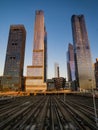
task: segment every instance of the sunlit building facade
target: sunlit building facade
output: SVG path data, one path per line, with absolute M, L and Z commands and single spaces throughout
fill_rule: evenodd
M 91 55 L 90 45 L 88 39 L 87 31 L 86 29 L 85 20 L 83 15 L 73 15 L 71 20 L 72 24 L 73 41 L 74 45 L 75 61 L 76 78 L 77 79 L 78 87 L 80 91 L 82 90 L 95 88 L 95 83 L 94 70 L 92 64 L 93 66 Z
M 33 61 L 31 66 L 27 66 L 27 71 L 26 84 L 25 82 L 26 86 L 26 91 L 32 92 L 34 90 L 46 90 L 46 86 L 47 72 L 47 35 L 45 26 L 44 21 L 44 12 L 41 10 L 37 10 L 36 13 L 35 21 L 34 32 L 34 37 L 33 52 L 33 57 L 32 61 Z
M 4 73 L 3 75 L 1 85 L 2 83 L 2 88 L 5 90 L 21 90 L 22 88 L 23 73 L 24 61 L 25 49 L 26 33 L 25 27 L 22 25 L 11 25 L 10 27 L 9 36 L 7 49 L 6 54 L 5 65 L 4 69 Z

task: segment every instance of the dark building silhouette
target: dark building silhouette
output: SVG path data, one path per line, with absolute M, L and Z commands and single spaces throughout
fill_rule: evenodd
M 0 92 L 2 89 L 1 83 L 2 77 L 3 76 L 0 76 Z
M 92 62 L 91 53 L 90 46 L 87 33 L 85 22 L 84 16 L 82 15 L 73 15 L 71 20 L 72 24 L 73 41 L 74 45 L 75 61 L 76 78 L 78 84 L 79 90 L 82 90 L 95 88 L 95 81 L 94 74 L 94 70 L 92 66 L 93 63 Z
M 95 75 L 96 86 L 98 90 L 98 58 L 96 58 L 96 62 L 94 63 Z
M 44 12 L 41 10 L 37 10 L 36 13 L 35 21 L 34 30 L 34 38 L 33 51 L 33 55 L 32 64 L 31 66 L 27 66 L 27 75 L 25 84 L 26 86 L 26 91 L 31 92 L 37 90 L 46 90 L 46 86 L 47 72 L 47 35 L 45 26 L 44 21 Z
M 10 27 L 9 36 L 7 48 L 6 55 L 5 63 L 4 72 L 2 80 L 2 86 L 4 90 L 20 90 L 22 89 L 23 73 L 24 62 L 25 46 L 26 34 L 25 27 L 22 25 L 11 25 Z

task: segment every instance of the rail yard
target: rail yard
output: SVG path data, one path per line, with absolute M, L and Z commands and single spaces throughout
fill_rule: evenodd
M 94 112 L 93 103 L 92 97 L 76 95 L 74 94 L 58 94 L 52 95 L 39 95 L 33 96 L 35 95 L 29 96 L 14 96 L 0 98 L 0 130 L 98 130 L 97 122 L 96 121 Z M 98 109 L 98 98 L 96 98 L 96 108 Z M 98 110 L 97 111 L 98 114 Z

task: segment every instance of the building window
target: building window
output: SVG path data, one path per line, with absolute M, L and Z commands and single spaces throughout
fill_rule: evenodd
M 17 46 L 17 43 L 12 43 L 13 47 L 14 45 Z
M 77 49 L 79 50 L 80 48 L 78 45 Z
M 86 49 L 89 49 L 89 46 L 86 46 Z
M 9 58 L 12 59 L 12 60 L 17 58 L 14 56 Z

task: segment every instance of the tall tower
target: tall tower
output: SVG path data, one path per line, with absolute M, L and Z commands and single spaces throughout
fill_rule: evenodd
M 71 21 L 72 21 L 72 25 L 73 41 L 74 45 L 75 61 L 76 73 L 76 77 L 78 84 L 79 89 L 82 90 L 95 88 L 95 81 L 94 74 L 94 70 L 92 66 L 92 61 L 90 47 L 89 43 L 88 38 L 85 22 L 84 16 L 82 15 L 73 15 Z
M 5 64 L 3 77 L 2 80 L 2 85 L 3 89 L 12 90 L 21 90 L 22 88 L 22 81 L 23 75 L 24 59 L 25 47 L 26 33 L 25 29 L 23 25 L 11 25 L 10 27 L 9 36 L 7 49 L 6 54 Z
M 68 46 L 67 57 L 67 63 L 68 77 L 68 81 L 74 81 L 75 79 L 75 67 L 74 54 L 74 49 L 72 44 L 70 42 Z
M 55 63 L 55 78 L 59 78 L 59 64 L 57 63 Z
M 34 37 L 33 52 L 33 59 L 32 66 L 27 66 L 27 70 L 26 85 L 26 91 L 32 92 L 34 90 L 46 90 L 46 85 L 45 81 L 46 83 L 47 73 L 47 35 L 45 26 L 44 21 L 44 12 L 41 10 L 37 10 L 39 11 L 36 11 L 35 23 L 34 30 Z

